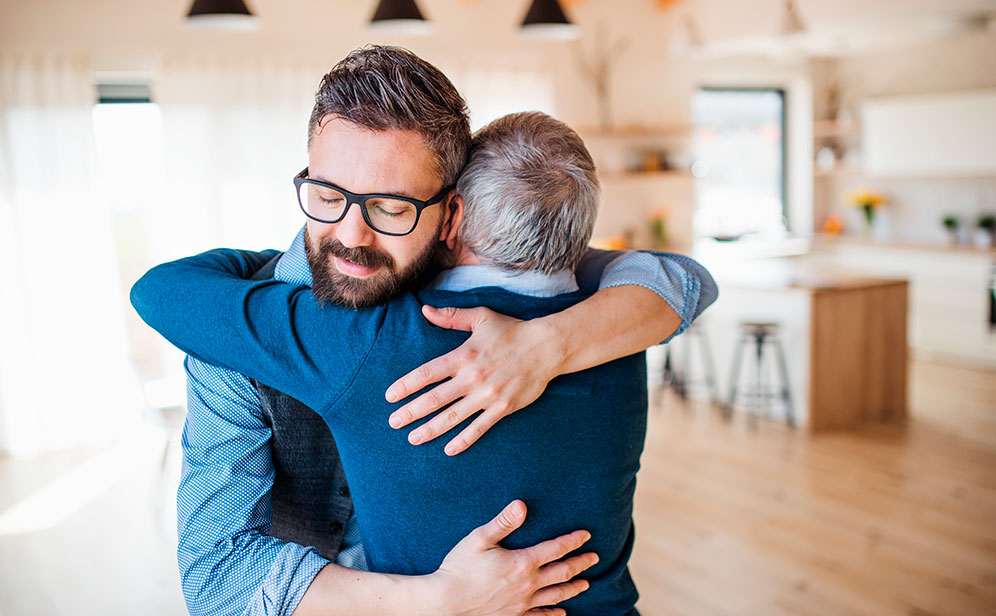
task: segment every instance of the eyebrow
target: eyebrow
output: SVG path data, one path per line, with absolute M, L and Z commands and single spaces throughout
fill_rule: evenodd
M 393 192 L 389 191 L 384 191 L 373 193 L 358 193 L 328 180 L 328 179 L 322 177 L 312 176 L 309 170 L 309 178 L 320 182 L 338 187 L 358 195 L 366 195 L 377 194 L 403 197 L 419 201 L 424 201 L 424 200 L 402 191 Z M 429 197 L 430 200 L 433 197 Z

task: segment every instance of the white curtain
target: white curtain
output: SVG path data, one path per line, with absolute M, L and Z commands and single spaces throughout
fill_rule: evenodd
M 94 150 L 91 113 L 95 99 L 92 69 L 86 57 L 24 56 L 0 55 L 0 253 L 5 273 L 0 304 L 0 451 L 20 455 L 76 446 L 102 444 L 118 436 L 138 414 L 142 406 L 127 362 L 123 314 L 125 303 L 117 271 L 110 210 L 96 195 Z
M 304 221 L 296 201 L 291 178 L 307 165 L 307 124 L 319 80 L 328 67 L 281 61 L 235 61 L 174 58 L 165 60 L 152 85 L 153 97 L 161 106 L 164 127 L 166 198 L 152 218 L 152 254 L 158 261 L 220 246 L 247 248 L 285 248 Z

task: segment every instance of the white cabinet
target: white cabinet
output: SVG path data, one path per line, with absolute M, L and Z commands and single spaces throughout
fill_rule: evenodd
M 862 126 L 863 168 L 869 177 L 947 177 L 996 175 L 996 89 L 966 92 L 866 100 L 862 108 Z

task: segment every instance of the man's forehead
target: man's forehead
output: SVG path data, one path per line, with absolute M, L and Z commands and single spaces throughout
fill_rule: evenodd
M 438 171 L 434 156 L 420 135 L 413 131 L 395 128 L 371 129 L 334 116 L 327 116 L 321 123 L 309 145 L 309 177 L 358 193 L 386 193 L 418 199 L 425 199 L 432 195 L 422 194 L 429 190 L 434 193 L 441 187 L 443 179 Z

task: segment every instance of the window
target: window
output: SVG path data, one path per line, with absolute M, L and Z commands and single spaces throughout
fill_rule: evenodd
M 746 235 L 765 237 L 783 237 L 787 229 L 785 198 L 785 114 L 784 91 L 775 89 L 731 89 L 705 88 L 693 94 L 692 111 L 695 130 L 692 172 L 696 179 L 696 211 L 694 221 L 696 236 L 723 239 L 737 239 Z

